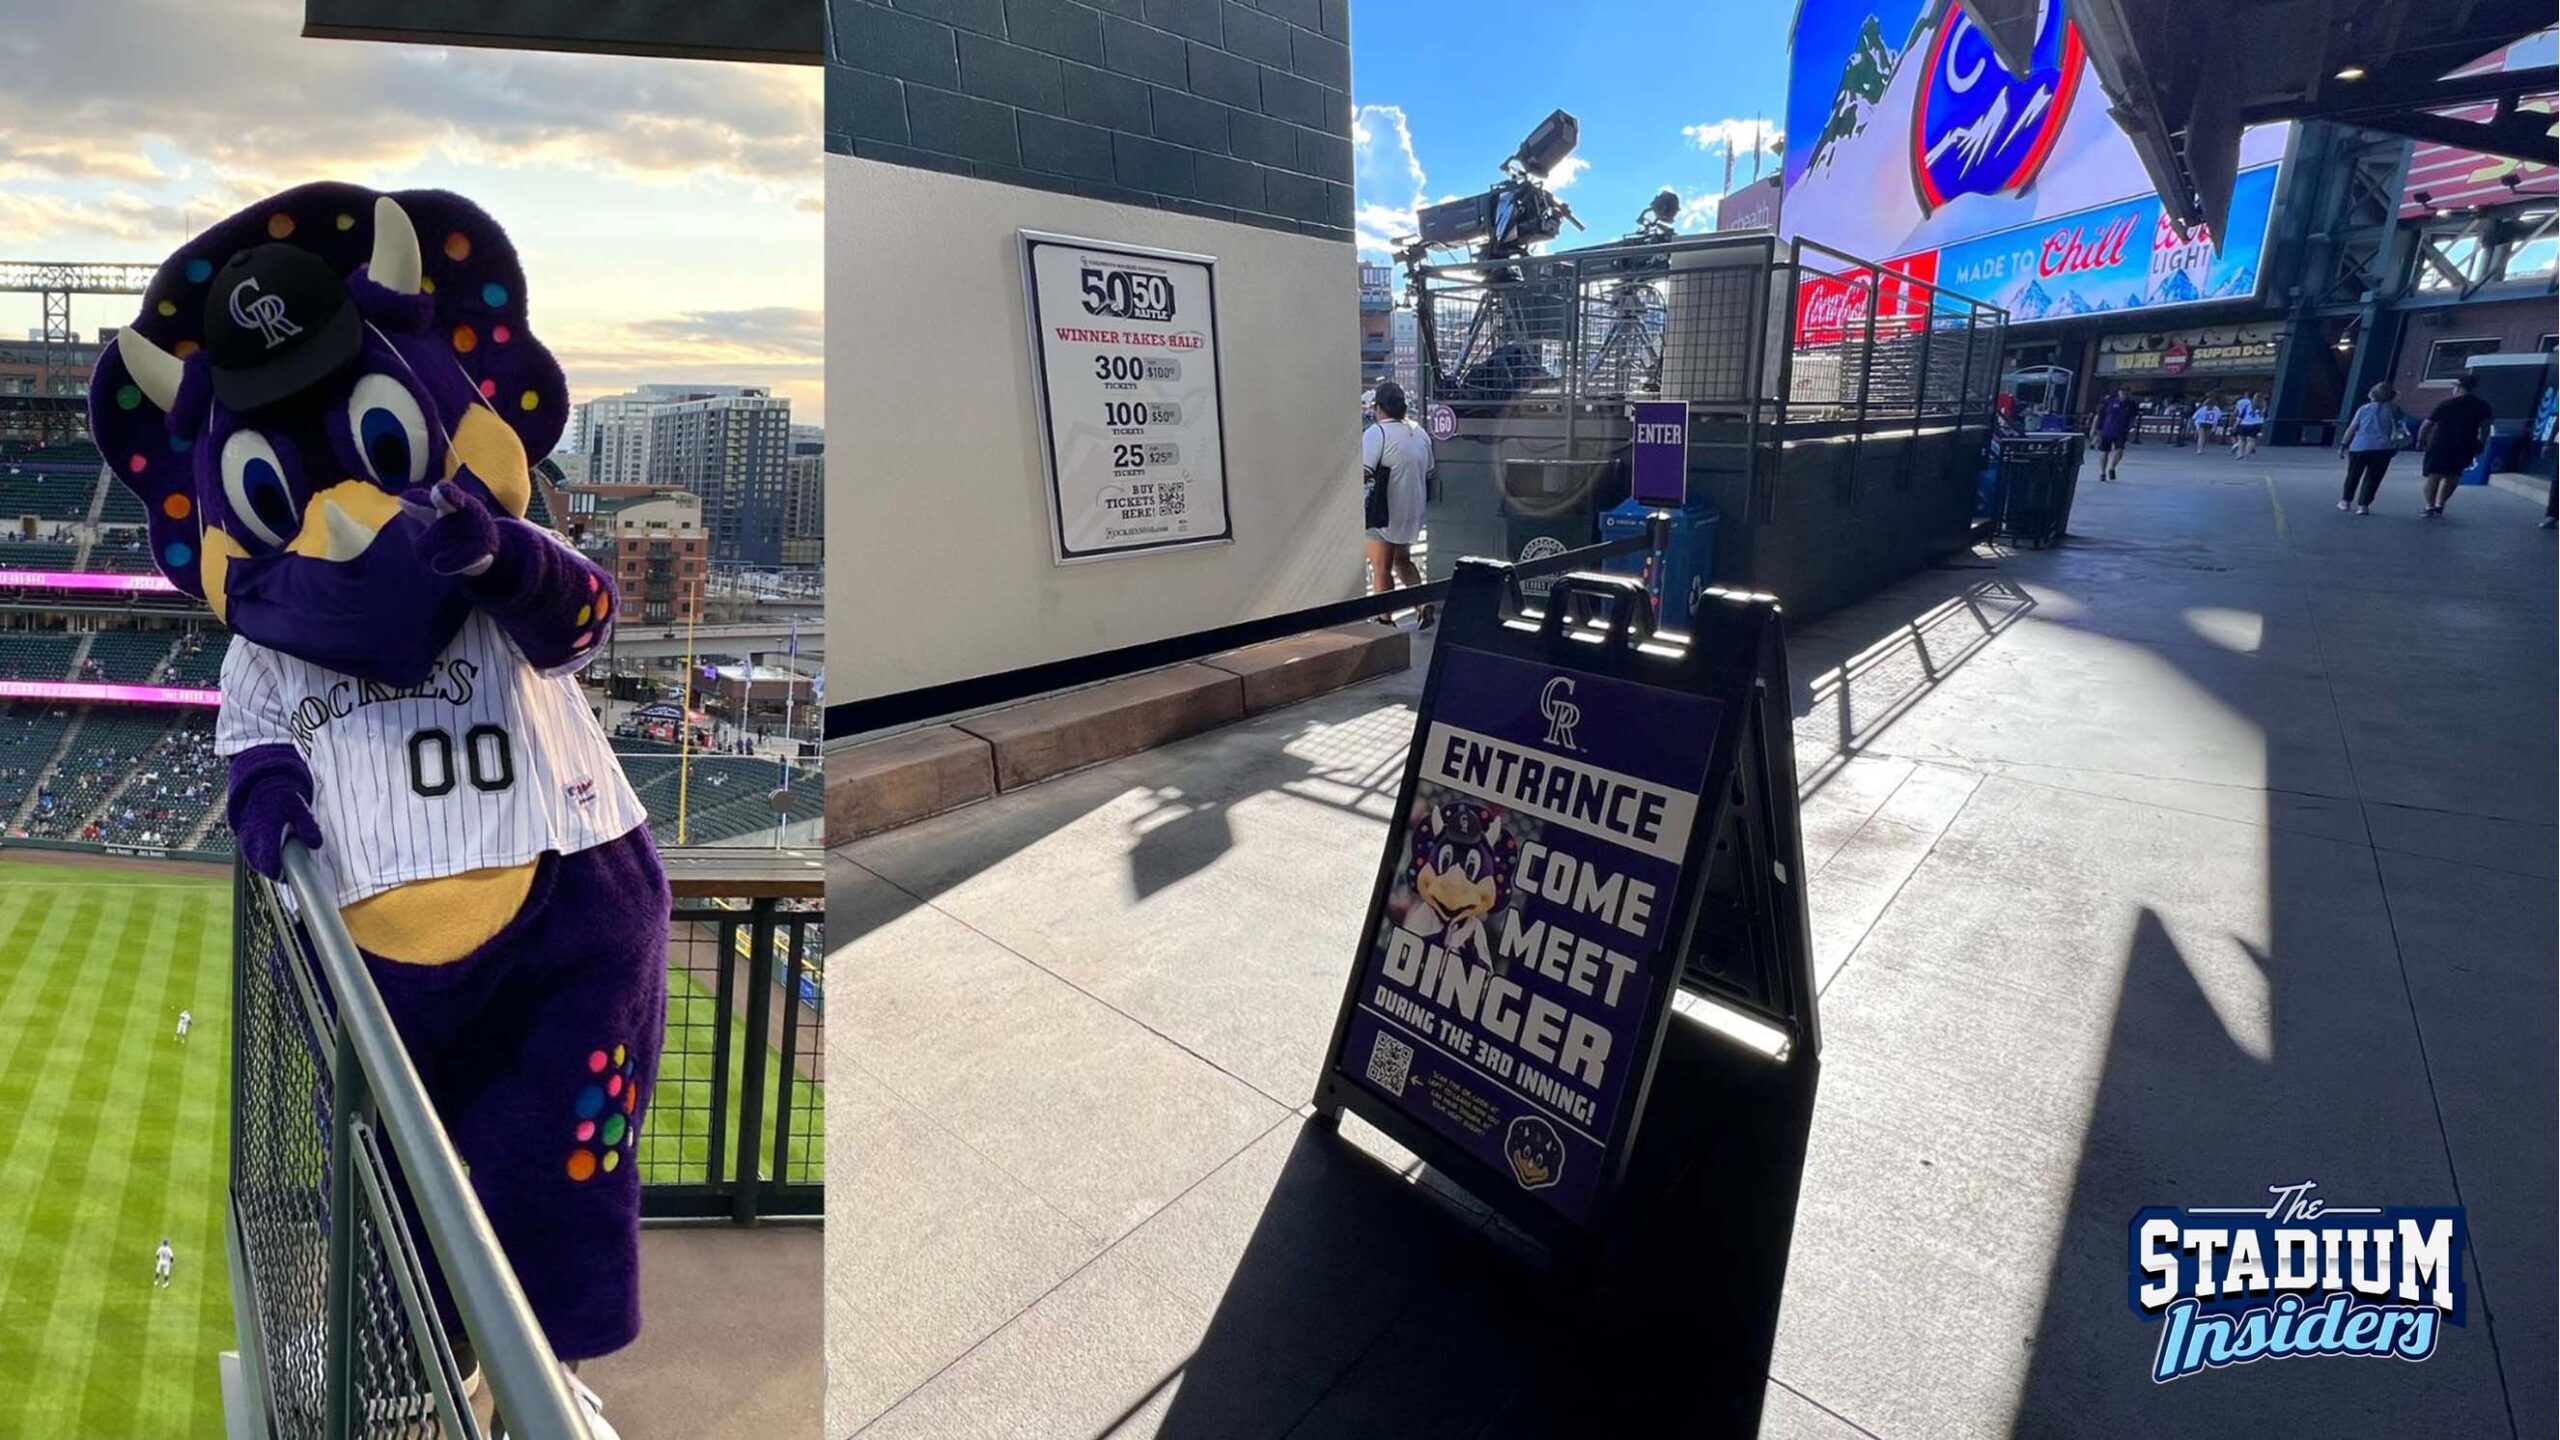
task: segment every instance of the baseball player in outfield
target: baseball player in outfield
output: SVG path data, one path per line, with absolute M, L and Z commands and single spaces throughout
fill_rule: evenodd
M 186 1043 L 192 1024 L 191 1010 L 182 1008 L 177 1018 L 175 1036 L 178 1043 L 182 1045 Z
M 271 196 L 192 240 L 160 267 L 137 319 L 103 356 L 89 393 L 92 428 L 149 515 L 154 561 L 181 590 L 201 596 L 235 637 L 223 661 L 216 749 L 229 760 L 228 816 L 245 864 L 276 878 L 292 841 L 312 852 L 554 1352 L 570 1363 L 625 1347 L 639 1331 L 637 1135 L 663 1032 L 669 895 L 640 807 L 574 679 L 608 635 L 618 599 L 607 571 L 524 517 L 532 491 L 526 455 L 548 453 L 566 416 L 567 386 L 526 322 L 523 278 L 506 235 L 472 203 L 439 191 L 387 194 L 325 182 Z M 596 1440 L 613 1440 L 593 1392 L 571 1379 Z M 448 1329 L 459 1320 L 430 1255 L 429 1283 Z
M 164 1237 L 157 1248 L 153 1283 L 156 1288 L 165 1288 L 171 1283 L 174 1260 L 174 1251 L 170 1240 Z

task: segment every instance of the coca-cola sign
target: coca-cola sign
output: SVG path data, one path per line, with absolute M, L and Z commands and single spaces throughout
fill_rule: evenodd
M 1914 333 L 1924 325 L 1932 304 L 1938 257 L 1934 251 L 1888 261 L 1880 271 L 1861 269 L 1834 275 L 1807 274 L 1799 290 L 1796 333 L 1799 344 L 1837 343 L 1852 333 L 1864 336 L 1871 292 L 1875 295 L 1876 333 Z

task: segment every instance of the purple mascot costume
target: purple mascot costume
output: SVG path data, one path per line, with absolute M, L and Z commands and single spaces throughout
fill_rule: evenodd
M 609 633 L 618 597 L 608 572 L 528 520 L 531 457 L 550 452 L 568 407 L 561 370 L 528 329 L 524 280 L 511 244 L 484 211 L 457 195 L 320 183 L 289 190 L 211 227 L 160 266 L 137 318 L 102 357 L 89 390 L 93 434 L 119 480 L 142 500 L 157 568 L 234 632 L 222 669 L 218 747 L 230 762 L 229 818 L 245 862 L 273 878 L 288 836 L 312 848 L 553 1348 L 569 1362 L 623 1348 L 639 1331 L 636 1144 L 663 1034 L 669 893 L 640 806 L 573 678 Z

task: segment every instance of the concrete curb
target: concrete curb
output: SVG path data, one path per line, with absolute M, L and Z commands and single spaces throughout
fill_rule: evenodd
M 828 758 L 826 784 L 827 843 L 831 846 L 874 835 L 1087 766 L 1132 754 L 1411 666 L 1412 634 L 1402 628 L 1357 624 L 1296 635 L 1141 674 L 848 748 Z

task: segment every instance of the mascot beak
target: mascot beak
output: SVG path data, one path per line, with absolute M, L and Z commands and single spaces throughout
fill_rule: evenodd
M 287 552 L 311 559 L 343 563 L 363 555 L 379 534 L 401 511 L 398 501 L 388 493 L 360 481 L 344 481 L 315 495 L 305 511 L 301 527 L 286 547 Z
M 421 254 L 415 229 L 403 210 L 388 194 L 377 199 L 374 214 L 373 247 L 367 273 L 372 282 L 404 296 L 420 293 L 423 275 Z

